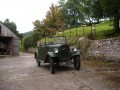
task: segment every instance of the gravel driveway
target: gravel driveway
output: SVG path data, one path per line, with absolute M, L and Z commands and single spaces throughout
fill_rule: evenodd
M 37 67 L 33 54 L 29 54 L 23 53 L 19 55 L 21 56 L 17 56 L 11 57 L 12 56 L 6 57 L 4 57 L 0 58 L 0 90 L 120 90 L 120 70 L 110 72 L 102 69 L 96 68 L 97 69 L 87 66 L 83 63 L 80 71 L 77 71 L 75 70 L 73 65 L 68 66 L 64 66 L 60 67 L 60 66 L 56 68 L 56 73 L 54 74 L 50 74 L 49 68 L 49 64 L 42 64 L 42 66 L 41 67 Z M 107 76 L 111 75 L 111 73 L 113 73 L 118 76 L 117 77 L 113 75 L 115 80 L 111 80 L 111 78 Z

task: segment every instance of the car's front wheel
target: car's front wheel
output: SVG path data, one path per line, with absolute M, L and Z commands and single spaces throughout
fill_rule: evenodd
M 79 70 L 81 65 L 80 58 L 80 56 L 75 56 L 74 59 L 74 66 L 76 70 Z
M 54 74 L 55 72 L 54 63 L 54 59 L 50 57 L 49 56 L 50 64 L 50 70 L 51 74 Z

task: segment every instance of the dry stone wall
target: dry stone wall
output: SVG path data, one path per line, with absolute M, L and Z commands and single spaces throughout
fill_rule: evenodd
M 108 60 L 112 61 L 110 60 L 117 62 L 115 61 L 120 61 L 120 37 L 116 38 L 115 38 L 100 40 L 92 40 L 91 39 L 90 44 L 85 55 L 87 58 L 93 58 L 91 57 L 98 59 L 104 60 Z

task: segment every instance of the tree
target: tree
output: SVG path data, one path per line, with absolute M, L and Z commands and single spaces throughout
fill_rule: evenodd
M 83 14 L 81 13 L 80 4 L 80 0 L 67 0 L 65 3 L 65 0 L 61 0 L 59 3 L 62 11 L 63 13 L 64 21 L 67 27 L 75 27 L 79 25 L 83 17 Z
M 45 35 L 45 29 L 44 22 L 43 21 L 35 20 L 37 21 L 33 22 L 34 27 L 33 31 L 35 31 L 32 33 L 38 33 L 39 35 L 39 37 L 44 37 Z
M 97 0 L 93 0 L 93 3 L 91 7 L 92 11 L 92 13 L 91 17 L 96 19 L 97 21 L 97 23 L 99 23 L 99 19 L 103 18 L 103 10 L 99 1 Z
M 94 4 L 93 1 L 95 0 L 80 0 L 80 9 L 84 17 L 83 20 L 84 18 L 83 22 L 84 21 L 83 23 L 86 23 L 87 22 L 91 25 L 93 21 L 92 20 L 92 5 Z
M 32 43 L 33 45 L 33 40 L 32 35 L 28 36 L 27 36 L 23 38 L 23 46 L 28 53 L 28 48 L 32 47 L 33 46 Z
M 35 33 L 35 31 L 32 36 L 31 36 L 33 41 L 32 42 L 32 47 L 36 47 L 37 46 L 37 42 L 41 39 L 41 35 L 40 37 L 39 33 Z
M 51 4 L 51 6 L 49 10 L 46 15 L 45 19 L 42 20 L 44 21 L 35 20 L 37 21 L 33 22 L 34 26 L 34 32 L 39 34 L 40 37 L 43 37 L 47 35 L 52 35 L 56 34 L 57 31 L 62 31 L 64 28 L 64 23 L 62 17 L 62 13 L 57 5 Z
M 18 36 L 19 36 L 19 32 L 17 31 L 17 27 L 15 23 L 14 22 L 10 22 L 9 18 L 8 20 L 7 18 L 4 22 L 4 25 L 9 28 L 12 32 Z
M 114 32 L 120 32 L 119 24 L 120 14 L 120 0 L 98 0 L 100 3 L 102 7 L 104 12 L 104 16 L 108 17 L 112 17 L 110 16 L 114 17 Z
M 37 45 L 38 40 L 39 42 L 40 36 L 39 38 L 39 33 L 35 33 L 35 32 L 31 35 L 27 36 L 22 39 L 23 43 L 22 43 L 24 48 L 25 48 L 26 51 L 28 51 L 28 48 L 32 47 L 36 47 Z
M 44 19 L 44 23 L 46 31 L 49 32 L 50 35 L 54 35 L 57 31 L 62 31 L 64 29 L 64 25 L 62 13 L 57 5 L 51 4 L 51 6 L 49 10 L 46 15 L 46 18 Z

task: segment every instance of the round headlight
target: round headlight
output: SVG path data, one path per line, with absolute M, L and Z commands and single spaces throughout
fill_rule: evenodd
M 56 48 L 54 48 L 54 53 L 58 53 L 60 51 Z
M 73 51 L 76 52 L 77 52 L 77 48 L 74 48 Z

